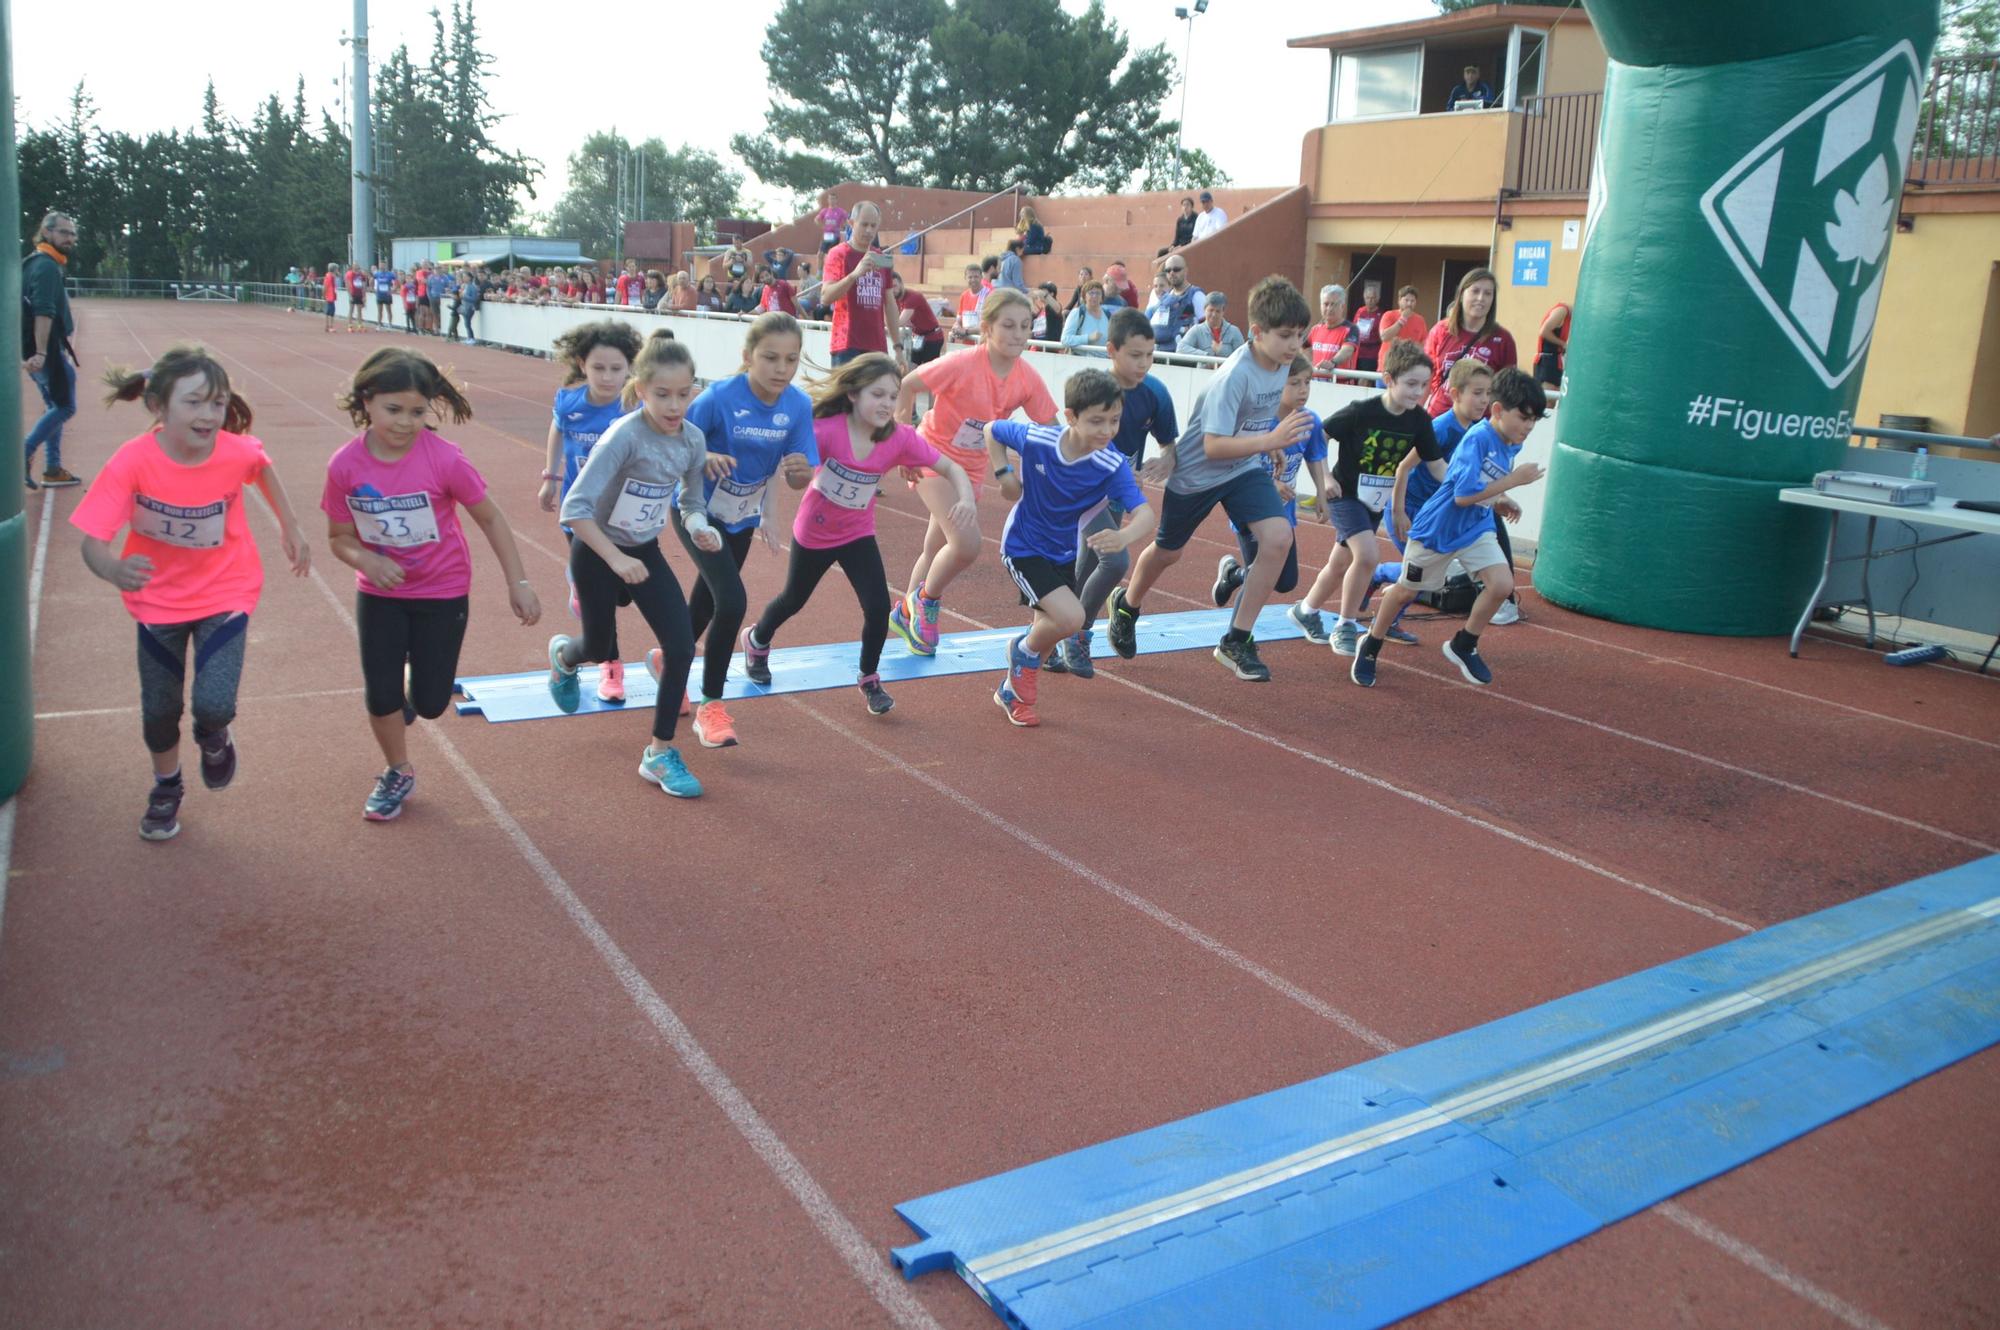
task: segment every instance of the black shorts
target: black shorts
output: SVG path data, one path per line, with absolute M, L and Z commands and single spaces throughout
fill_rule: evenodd
M 378 309 L 387 309 L 392 307 L 393 303 L 393 297 L 389 295 L 378 295 L 376 299 Z
M 942 352 L 944 344 L 943 339 L 925 340 L 919 342 L 911 355 L 910 359 L 912 366 L 925 364 L 937 359 Z
M 1076 591 L 1074 558 L 1060 562 L 1038 556 L 1014 557 L 1002 554 L 1001 562 L 1021 592 L 1023 603 L 1032 606 L 1039 606 L 1043 599 L 1058 589 L 1068 589 L 1073 595 Z
M 1155 543 L 1163 549 L 1171 551 L 1181 549 L 1219 503 L 1237 527 L 1246 531 L 1253 523 L 1271 518 L 1283 518 L 1285 510 L 1269 472 L 1260 467 L 1242 473 L 1209 489 L 1190 493 L 1177 493 L 1170 488 L 1165 495 Z

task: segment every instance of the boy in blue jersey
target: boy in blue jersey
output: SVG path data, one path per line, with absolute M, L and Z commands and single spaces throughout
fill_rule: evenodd
M 393 312 L 395 272 L 380 264 L 371 272 L 376 304 L 377 326 L 382 327 L 391 325 Z
M 1350 670 L 1356 685 L 1373 686 L 1385 628 L 1424 587 L 1442 581 L 1446 568 L 1455 556 L 1483 586 L 1464 628 L 1443 646 L 1443 653 L 1470 683 L 1490 684 L 1492 674 L 1478 650 L 1479 634 L 1513 590 L 1513 579 L 1493 529 L 1492 507 L 1511 489 L 1540 480 L 1544 471 L 1535 463 L 1513 466 L 1521 446 L 1546 410 L 1546 391 L 1528 374 L 1511 366 L 1496 374 L 1487 419 L 1467 432 L 1455 450 L 1442 487 L 1427 501 L 1410 528 L 1400 580 L 1388 590 Z
M 1166 491 L 1158 533 L 1136 560 L 1128 587 L 1111 593 L 1108 637 L 1121 658 L 1136 655 L 1136 622 L 1148 590 L 1179 558 L 1200 524 L 1217 505 L 1256 539 L 1258 548 L 1229 627 L 1213 654 L 1242 681 L 1267 682 L 1271 674 L 1258 655 L 1251 631 L 1292 551 L 1293 535 L 1263 456 L 1304 441 L 1314 421 L 1304 409 L 1281 418 L 1278 408 L 1312 315 L 1298 289 L 1282 277 L 1270 276 L 1253 288 L 1249 303 L 1251 340 L 1226 360 L 1196 402 L 1193 416 L 1173 448 L 1148 470 L 1148 479 L 1164 479 Z
M 1147 437 L 1155 439 L 1163 450 L 1173 449 L 1179 433 L 1173 400 L 1166 386 L 1150 373 L 1156 348 L 1154 328 L 1142 312 L 1128 307 L 1112 313 L 1107 340 L 1111 361 L 1110 372 L 1124 394 L 1117 432 L 1110 443 L 1136 469 L 1142 467 Z M 1075 578 L 1084 618 L 1080 631 L 1065 638 L 1046 657 L 1044 668 L 1086 679 L 1095 676 L 1091 653 L 1092 627 L 1111 592 L 1127 574 L 1131 559 L 1122 548 L 1101 555 L 1088 538 L 1100 532 L 1119 530 L 1124 511 L 1113 502 L 1085 528 L 1077 557 Z
M 1267 466 L 1271 466 L 1288 522 L 1295 531 L 1298 518 L 1296 482 L 1300 469 L 1305 469 L 1313 480 L 1317 499 L 1312 512 L 1321 523 L 1330 522 L 1327 471 L 1327 440 L 1320 422 L 1315 420 L 1305 439 L 1277 453 L 1263 455 Z M 1254 563 L 1258 549 L 1255 537 L 1232 521 L 1242 558 L 1226 554 L 1220 558 L 1211 597 L 1218 608 L 1227 607 L 1243 584 L 1246 567 Z M 1305 407 L 1313 377 L 1311 359 L 1303 353 L 1295 358 L 1278 413 L 1282 417 Z M 1273 588 L 1277 594 L 1294 590 L 1298 582 L 1297 538 Z
M 1404 549 L 1413 520 L 1444 479 L 1450 459 L 1463 436 L 1484 419 L 1491 400 L 1493 369 L 1469 355 L 1453 365 L 1446 384 L 1454 406 L 1433 418 L 1432 429 L 1441 459 L 1423 463 L 1414 451 L 1405 455 L 1397 470 L 1392 505 L 1384 517 L 1383 528 L 1400 553 Z M 1391 585 L 1401 577 L 1401 559 L 1377 565 L 1375 585 Z M 1385 631 L 1387 641 L 1416 646 L 1418 638 L 1392 621 Z M 1495 517 L 1519 518 L 1520 509 L 1513 500 L 1503 498 L 1495 503 Z M 1503 527 L 1495 526 L 1504 554 L 1508 553 Z
M 991 421 L 984 429 L 991 475 L 1014 504 L 1002 529 L 1002 562 L 1034 613 L 1029 631 L 1008 642 L 1008 671 L 994 697 L 1012 725 L 1038 726 L 1037 685 L 1043 653 L 1081 630 L 1085 615 L 1076 593 L 1076 555 L 1080 538 L 1103 555 L 1118 553 L 1153 535 L 1156 521 L 1125 455 L 1110 446 L 1118 431 L 1126 393 L 1115 378 L 1100 369 L 1074 374 L 1065 385 L 1066 428 Z M 1092 528 L 1093 521 L 1112 503 L 1124 511 L 1128 519 L 1122 528 Z M 1018 472 L 1007 456 L 1010 449 L 1019 457 Z

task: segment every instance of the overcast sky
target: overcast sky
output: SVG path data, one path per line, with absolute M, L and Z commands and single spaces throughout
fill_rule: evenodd
M 566 157 L 591 131 L 615 127 L 631 138 L 693 144 L 726 156 L 731 134 L 760 131 L 769 95 L 758 47 L 778 0 L 734 0 L 724 5 L 606 10 L 607 26 L 668 24 L 702 31 L 692 42 L 660 36 L 658 59 L 628 39 L 615 55 L 600 41 L 598 55 L 612 63 L 600 76 L 582 68 L 590 23 L 566 32 L 565 11 L 542 0 L 479 0 L 477 14 L 492 65 L 488 93 L 504 120 L 494 133 L 498 143 L 541 160 L 544 172 L 532 210 L 546 210 L 563 189 Z M 71 90 L 80 78 L 97 104 L 100 127 L 139 133 L 197 123 L 203 86 L 212 73 L 224 109 L 243 122 L 272 90 L 288 96 L 303 75 L 309 105 L 337 108 L 349 55 L 341 40 L 351 27 L 352 0 L 299 0 L 282 7 L 265 0 L 209 0 L 177 19 L 117 22 L 110 13 L 45 4 L 12 6 L 17 115 L 37 127 L 61 120 Z M 1185 141 L 1208 152 L 1240 186 L 1296 183 L 1301 135 L 1323 120 L 1329 70 L 1325 54 L 1286 49 L 1287 38 L 1435 14 L 1431 0 L 1300 2 L 1296 0 L 1213 0 L 1207 14 L 1195 19 Z M 420 62 L 430 50 L 432 0 L 371 0 L 371 52 L 377 65 L 404 42 Z M 1137 49 L 1160 41 L 1179 59 L 1189 33 L 1172 0 L 1108 0 L 1106 7 Z M 767 217 L 782 195 L 749 183 L 745 200 Z M 720 23 L 692 24 L 692 14 L 727 15 Z M 105 20 L 104 30 L 77 21 L 90 12 Z M 1087 0 L 1063 0 L 1065 8 L 1081 13 Z

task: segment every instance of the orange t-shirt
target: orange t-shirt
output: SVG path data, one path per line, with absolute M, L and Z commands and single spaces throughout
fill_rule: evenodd
M 1416 342 L 1420 346 L 1424 345 L 1428 330 L 1428 325 L 1422 316 L 1413 311 L 1405 314 L 1398 308 L 1384 313 L 1381 334 L 1384 349 L 1394 340 L 1407 340 Z M 1400 322 L 1390 323 L 1392 319 L 1400 319 Z
M 330 269 L 325 275 L 323 283 L 324 299 L 330 302 L 336 300 L 337 284 L 335 275 Z
M 209 458 L 191 466 L 170 459 L 152 431 L 125 442 L 101 469 L 69 519 L 84 534 L 109 542 L 122 526 L 130 531 L 119 557 L 146 556 L 153 564 L 153 578 L 139 591 L 121 593 L 129 612 L 142 624 L 183 623 L 225 613 L 254 611 L 264 577 L 244 506 L 244 488 L 259 479 L 272 462 L 257 438 L 218 430 Z
M 1009 419 L 1017 409 L 1025 409 L 1030 419 L 1039 424 L 1053 424 L 1058 410 L 1040 374 L 1023 359 L 1017 360 L 1003 380 L 994 374 L 988 349 L 983 346 L 947 355 L 917 368 L 914 372 L 934 400 L 917 429 L 927 442 L 966 469 L 976 484 L 983 483 L 988 463 L 983 440 L 963 445 L 956 440 L 966 420 L 993 421 Z

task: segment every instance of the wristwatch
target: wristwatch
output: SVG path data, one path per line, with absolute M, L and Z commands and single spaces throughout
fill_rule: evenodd
M 995 479 L 1003 477 L 1013 472 L 1015 468 L 1010 464 L 1003 464 L 993 470 L 992 474 Z

